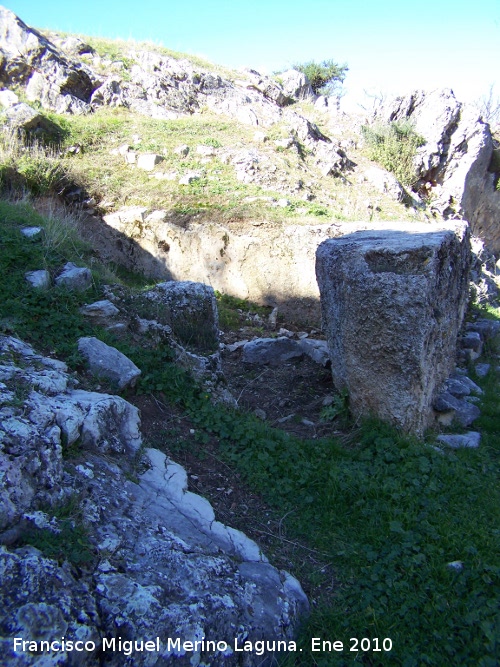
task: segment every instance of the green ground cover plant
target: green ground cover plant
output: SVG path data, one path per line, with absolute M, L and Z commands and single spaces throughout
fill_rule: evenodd
M 20 235 L 20 226 L 45 223 L 30 207 L 0 201 L 0 287 L 4 296 L 0 305 L 1 330 L 16 334 L 42 351 L 52 351 L 78 369 L 75 347 L 79 335 L 97 335 L 122 350 L 142 369 L 137 391 L 166 399 L 192 422 L 200 451 L 207 442 L 216 443 L 218 455 L 279 513 L 287 539 L 299 540 L 317 553 L 335 572 L 334 592 L 328 596 L 321 593 L 326 581 L 321 567 L 311 571 L 297 555 L 289 567 L 317 599 L 299 638 L 300 651 L 285 658 L 285 667 L 368 665 L 410 667 L 452 665 L 497 666 L 500 649 L 500 501 L 499 468 L 500 432 L 499 378 L 496 370 L 498 349 L 489 347 L 493 367 L 485 379 L 476 379 L 485 392 L 481 402 L 482 415 L 476 423 L 483 436 L 479 450 L 437 450 L 432 432 L 424 442 L 405 437 L 377 420 L 349 426 L 339 438 L 299 439 L 248 414 L 212 404 L 209 394 L 173 363 L 173 354 L 167 346 L 143 347 L 135 340 L 115 340 L 84 321 L 77 306 L 99 298 L 98 283 L 93 291 L 77 296 L 53 288 L 46 293 L 34 291 L 24 281 L 24 270 L 47 267 L 52 272 L 75 256 L 74 244 L 64 241 L 50 248 L 42 238 L 26 239 Z M 342 641 L 347 649 L 338 654 L 311 651 L 311 638 Z M 57 559 L 69 557 L 60 545 L 38 542 Z M 84 552 L 85 537 L 75 532 L 76 549 Z M 193 441 L 177 440 L 176 448 L 193 447 Z M 391 652 L 372 650 L 383 647 L 383 640 L 391 640 Z M 242 305 L 219 298 L 230 309 Z M 359 640 L 358 651 L 351 651 L 353 637 Z M 492 309 L 489 316 L 500 319 L 499 309 Z M 29 322 L 34 311 L 37 319 Z
M 410 123 L 397 121 L 384 125 L 363 126 L 362 131 L 367 146 L 369 158 L 377 162 L 383 167 L 394 174 L 399 181 L 404 185 L 412 187 L 416 184 L 417 179 L 414 166 L 414 160 L 418 148 L 424 144 L 425 140 L 417 134 Z

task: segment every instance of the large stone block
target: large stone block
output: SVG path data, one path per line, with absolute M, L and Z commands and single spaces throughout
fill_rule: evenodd
M 316 273 L 321 296 L 323 323 L 329 344 L 333 379 L 338 390 L 348 390 L 351 410 L 356 415 L 375 415 L 396 425 L 405 431 L 420 434 L 433 422 L 432 401 L 454 366 L 457 336 L 467 303 L 470 258 L 469 231 L 466 223 L 451 223 L 439 226 L 424 224 L 402 224 L 378 226 L 372 231 L 363 231 L 324 241 L 317 250 Z

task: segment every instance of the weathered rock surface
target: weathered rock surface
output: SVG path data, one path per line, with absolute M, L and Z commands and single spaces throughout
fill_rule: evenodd
M 67 288 L 69 290 L 84 291 L 92 286 L 92 275 L 90 269 L 83 267 L 78 267 L 70 261 L 64 266 L 63 270 L 55 280 L 56 285 Z
M 26 667 L 33 665 L 69 665 L 76 667 L 91 667 L 98 661 L 97 648 L 100 643 L 99 617 L 95 602 L 89 590 L 88 584 L 77 578 L 68 563 L 59 566 L 57 561 L 46 558 L 37 549 L 30 547 L 9 551 L 0 546 L 0 578 L 3 583 L 0 589 L 0 649 L 2 653 L 2 664 L 8 666 L 19 665 Z M 15 637 L 38 642 L 60 640 L 63 636 L 74 641 L 91 642 L 96 648 L 89 651 L 40 654 L 12 650 Z
M 181 342 L 192 345 L 202 350 L 213 350 L 218 348 L 219 336 L 218 312 L 216 298 L 213 288 L 206 284 L 189 281 L 167 281 L 156 285 L 153 289 L 143 293 L 142 297 L 150 303 L 155 320 L 171 327 L 173 333 Z
M 471 233 L 482 238 L 491 250 L 498 253 L 500 249 L 500 227 L 497 222 L 500 209 L 500 192 L 495 189 L 495 175 L 488 172 L 493 150 L 493 144 L 489 126 L 480 119 L 477 109 L 463 104 L 456 100 L 451 90 L 444 89 L 428 93 L 417 91 L 405 97 L 399 97 L 384 106 L 377 115 L 384 121 L 410 121 L 418 134 L 424 138 L 426 143 L 418 150 L 415 162 L 415 174 L 419 179 L 419 185 L 432 193 L 434 208 L 447 218 L 459 216 L 470 222 Z
M 441 385 L 453 370 L 457 337 L 467 302 L 470 253 L 467 224 L 457 223 L 446 226 L 411 225 L 389 226 L 325 241 L 318 249 L 316 269 L 321 298 L 324 325 L 330 350 L 334 383 L 339 390 L 348 389 L 351 409 L 355 415 L 374 414 L 410 432 L 421 434 L 432 421 L 432 403 Z
M 46 270 L 38 270 L 27 272 L 25 275 L 26 280 L 36 289 L 46 289 L 50 287 L 50 273 Z
M 187 473 L 158 450 L 147 450 L 136 482 L 130 480 L 131 463 L 139 448 L 138 411 L 121 398 L 73 389 L 65 364 L 37 354 L 29 345 L 7 336 L 0 337 L 1 416 L 0 429 L 0 540 L 4 546 L 0 547 L 0 647 L 5 667 L 56 665 L 90 667 L 103 657 L 113 667 L 129 663 L 137 666 L 211 664 L 256 666 L 274 664 L 270 655 L 234 653 L 234 641 L 291 640 L 309 604 L 299 584 L 288 572 L 275 570 L 252 540 L 217 521 L 209 502 L 187 490 Z M 18 542 L 26 537 L 26 528 L 57 537 L 61 529 L 59 520 L 51 515 L 53 504 L 72 499 L 84 525 L 90 561 L 77 570 L 66 561 L 60 564 L 32 547 L 18 547 Z M 12 651 L 15 636 L 35 641 L 87 641 L 87 651 Z M 227 642 L 227 649 L 200 649 L 193 652 L 168 644 L 168 638 L 184 641 L 207 640 Z M 118 637 L 125 641 L 158 640 L 160 649 L 150 652 L 131 649 L 131 656 L 119 648 Z M 62 460 L 62 448 L 79 440 L 81 452 L 77 459 Z M 24 406 L 16 401 L 15 389 L 23 382 L 31 388 Z M 128 416 L 124 419 L 117 411 L 118 404 L 128 406 Z M 115 649 L 101 641 L 116 639 Z M 61 544 L 63 554 L 71 545 Z
M 60 113 L 65 112 L 75 113 L 88 112 L 91 94 L 96 86 L 95 77 L 81 64 L 69 60 L 47 39 L 37 31 L 29 27 L 12 12 L 4 7 L 0 7 L 0 83 L 8 85 L 17 84 L 27 84 L 26 90 L 28 101 L 39 100 L 44 108 L 52 109 Z
M 259 338 L 247 343 L 243 346 L 242 363 L 265 365 L 263 364 L 279 365 L 295 359 L 301 359 L 304 355 L 304 350 L 298 341 L 292 340 L 286 336 L 282 336 L 277 338 Z
M 437 441 L 442 443 L 453 449 L 464 448 L 475 448 L 479 447 L 481 437 L 479 432 L 470 431 L 464 434 L 445 434 L 437 436 Z
M 282 85 L 284 94 L 288 97 L 298 101 L 314 99 L 315 96 L 310 83 L 306 75 L 294 69 L 292 69 L 284 72 L 279 75 Z
M 84 356 L 88 363 L 91 371 L 96 377 L 100 377 L 105 379 L 112 383 L 120 391 L 135 386 L 137 380 L 142 371 L 127 357 L 116 349 L 108 345 L 94 337 L 81 337 L 78 342 L 78 350 Z

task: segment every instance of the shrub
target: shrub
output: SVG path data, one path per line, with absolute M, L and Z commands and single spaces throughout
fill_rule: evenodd
M 417 179 L 414 164 L 414 160 L 418 148 L 425 144 L 425 140 L 415 132 L 413 126 L 407 122 L 392 122 L 386 125 L 363 126 L 362 130 L 365 141 L 367 145 L 369 158 L 377 162 L 387 170 L 393 173 L 402 184 L 411 187 L 415 186 Z
M 305 74 L 309 80 L 312 88 L 315 94 L 319 94 L 330 95 L 336 91 L 339 85 L 344 81 L 348 67 L 346 64 L 340 65 L 332 60 L 325 60 L 319 63 L 311 61 L 301 64 L 294 64 L 292 68 Z

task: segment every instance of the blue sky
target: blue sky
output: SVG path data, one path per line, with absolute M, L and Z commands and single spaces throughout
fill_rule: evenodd
M 374 92 L 403 93 L 416 88 L 432 89 L 443 86 L 452 87 L 459 99 L 474 99 L 486 94 L 492 83 L 500 97 L 500 0 L 423 0 L 419 2 L 352 0 L 253 0 L 246 2 L 235 0 L 143 0 L 139 3 L 128 0 L 88 0 L 81 2 L 30 0 L 13 0 L 5 5 L 29 25 L 104 37 L 155 41 L 171 49 L 202 56 L 213 62 L 236 68 L 246 66 L 269 72 L 287 67 L 296 62 L 329 59 L 348 64 L 349 70 L 345 84 L 348 92 L 354 99 L 365 89 Z

